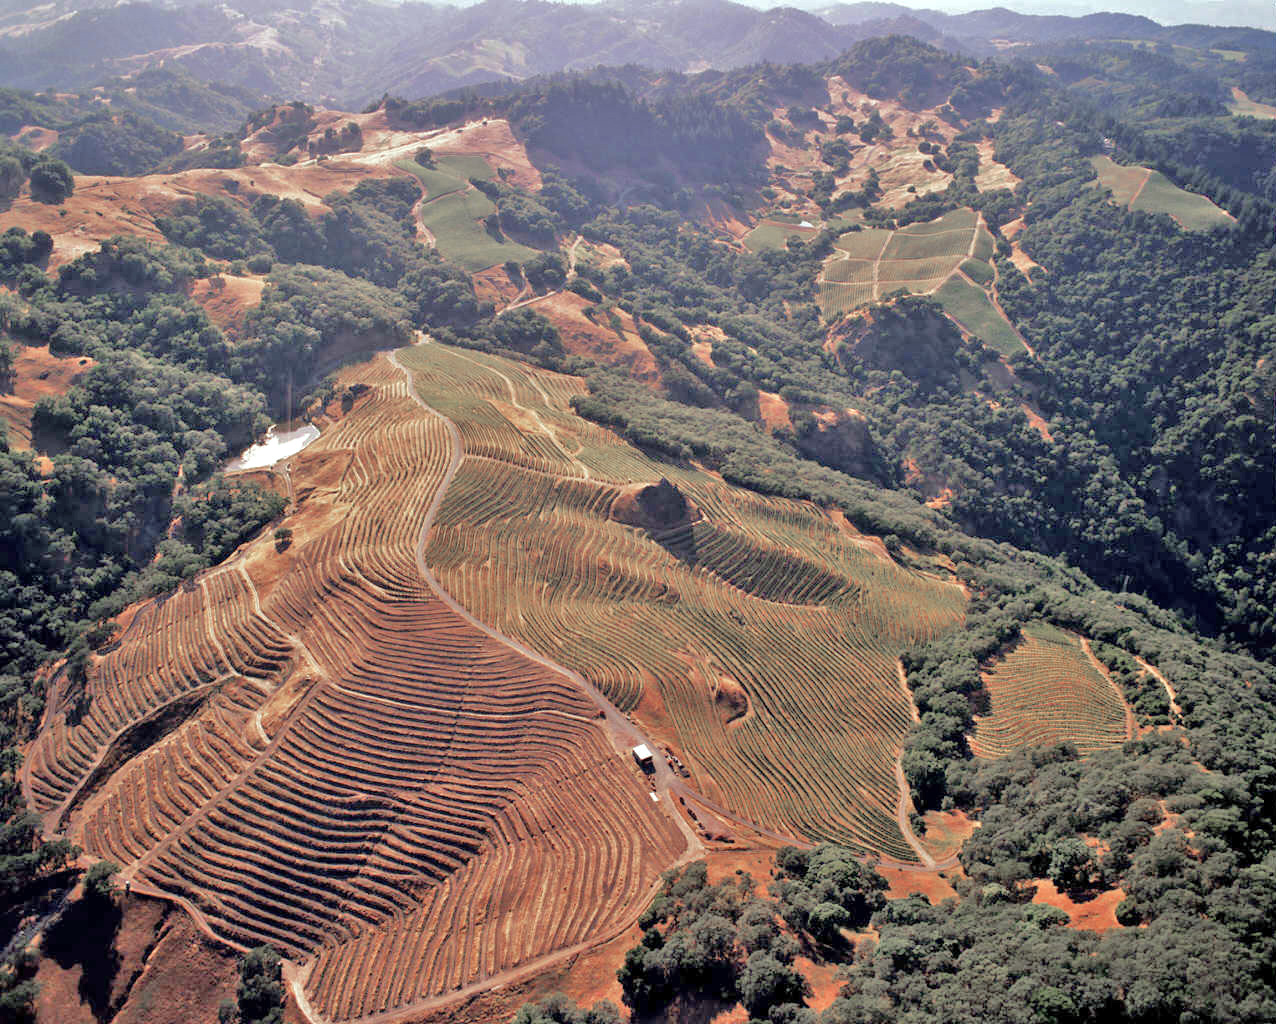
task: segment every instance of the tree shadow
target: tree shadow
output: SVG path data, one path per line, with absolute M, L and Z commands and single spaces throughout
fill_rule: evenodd
M 68 970 L 77 966 L 82 970 L 78 989 L 80 997 L 90 1008 L 98 1020 L 106 1020 L 110 1017 L 112 988 L 120 966 L 120 957 L 113 944 L 122 918 L 122 911 L 115 900 L 86 898 L 74 902 L 47 931 L 41 949 L 62 968 Z
M 701 562 L 698 541 L 691 524 L 670 529 L 649 531 L 649 536 L 669 554 L 690 568 L 694 568 Z

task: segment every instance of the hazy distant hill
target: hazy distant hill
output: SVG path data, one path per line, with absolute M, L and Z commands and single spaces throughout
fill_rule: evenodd
M 954 16 L 887 3 L 839 4 L 811 13 L 787 7 L 762 10 L 725 0 L 669 0 L 654 4 L 617 0 L 596 4 L 560 4 L 531 0 L 489 0 L 464 8 L 413 2 L 391 6 L 363 0 L 322 0 L 302 9 L 271 0 L 232 0 L 228 3 L 84 5 L 62 2 L 28 7 L 21 0 L 0 7 L 0 84 L 29 89 L 79 89 L 110 77 L 161 66 L 278 97 L 358 107 L 388 91 L 412 97 L 503 78 L 519 80 L 547 72 L 634 63 L 684 71 L 825 59 L 868 37 L 905 33 L 953 50 L 984 56 L 1010 45 L 1084 39 L 1130 39 L 1218 46 L 1250 29 L 1166 28 L 1146 18 L 1115 13 L 1072 17 L 1023 15 L 999 8 Z

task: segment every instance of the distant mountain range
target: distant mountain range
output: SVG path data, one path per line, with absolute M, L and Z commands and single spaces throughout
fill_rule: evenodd
M 206 2 L 94 4 L 64 0 L 32 7 L 14 0 L 0 4 L 0 85 L 30 89 L 82 89 L 106 79 L 160 66 L 181 70 L 202 81 L 224 83 L 268 95 L 355 108 L 388 92 L 414 97 L 493 80 L 525 78 L 555 71 L 628 64 L 684 71 L 730 68 L 765 61 L 780 63 L 825 59 L 866 38 L 897 33 L 912 35 L 947 49 L 979 56 L 1026 45 L 1090 39 L 1118 39 L 1224 48 L 1241 37 L 1254 45 L 1256 30 L 1243 28 L 1165 27 L 1146 17 L 1107 13 L 1075 17 L 1021 14 L 1000 8 L 955 15 L 879 2 L 840 4 L 809 11 L 786 7 L 763 10 L 726 0 L 610 0 L 595 4 L 546 3 L 541 0 L 488 0 L 465 8 L 424 3 L 383 4 L 362 0 L 321 0 L 301 9 L 279 0 L 234 0 L 215 4 Z

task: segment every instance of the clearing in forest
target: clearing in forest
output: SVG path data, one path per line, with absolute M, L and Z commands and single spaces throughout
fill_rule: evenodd
M 819 231 L 819 227 L 814 223 L 795 216 L 788 216 L 781 214 L 771 214 L 766 217 L 744 237 L 743 244 L 752 252 L 783 249 L 789 237 L 796 236 L 805 241 L 812 239 Z
M 1227 107 L 1233 115 L 1254 117 L 1260 119 L 1276 119 L 1276 106 L 1252 100 L 1245 92 L 1238 87 L 1232 87 L 1232 99 Z
M 1069 742 L 1085 753 L 1121 744 L 1132 737 L 1132 716 L 1123 697 L 1077 636 L 1039 621 L 1023 628 L 1023 637 L 983 679 L 989 702 L 988 714 L 976 717 L 976 727 L 969 746 L 977 756 L 991 758 L 1005 755 L 1021 747 Z
M 991 263 L 995 243 L 981 216 L 965 206 L 929 222 L 911 224 L 899 229 L 865 228 L 842 235 L 835 244 L 834 254 L 826 261 L 817 282 L 818 301 L 825 316 L 831 318 L 901 290 L 914 294 L 934 294 L 957 324 L 1004 356 L 1026 350 L 1022 341 L 991 295 L 996 274 Z
M 1234 224 L 1236 220 L 1205 196 L 1189 192 L 1175 185 L 1161 173 L 1144 167 L 1119 165 L 1106 156 L 1098 155 L 1091 158 L 1100 185 L 1110 190 L 1117 205 L 1133 210 L 1166 214 L 1187 231 L 1201 231 Z
M 826 220 L 814 213 L 807 217 L 782 211 L 775 211 L 765 214 L 756 226 L 743 237 L 742 241 L 746 248 L 755 253 L 786 248 L 789 238 L 795 236 L 804 241 L 810 241 L 824 229 L 842 233 L 863 222 L 863 210 L 856 208 L 841 214 L 832 220 Z
M 844 234 L 836 241 L 833 255 L 826 261 L 817 285 L 820 304 L 826 316 L 846 311 L 899 290 L 922 294 L 935 291 L 968 257 L 991 258 L 993 240 L 978 215 L 968 208 L 960 208 L 930 222 L 911 224 L 897 230 L 866 228 Z
M 428 230 L 441 254 L 469 272 L 476 272 L 508 261 L 523 262 L 535 256 L 536 250 L 511 240 L 482 222 L 497 211 L 496 205 L 469 182 L 471 178 L 487 180 L 495 176 L 491 167 L 480 155 L 447 155 L 436 158 L 434 168 L 425 168 L 412 159 L 399 160 L 394 166 L 415 176 L 422 182 L 427 194 L 417 208 L 421 224 Z
M 44 397 L 64 394 L 75 384 L 79 377 L 94 366 L 94 360 L 86 356 L 72 356 L 60 357 L 51 353 L 48 346 L 14 345 L 13 364 L 9 379 L 0 386 L 0 421 L 3 425 L 5 438 L 12 449 L 29 449 L 31 445 L 31 428 L 35 403 Z
M 759 496 L 694 468 L 658 462 L 570 411 L 570 400 L 584 391 L 581 380 L 431 343 L 402 353 L 424 401 L 456 423 L 466 453 L 442 505 L 424 557 L 444 587 L 476 617 L 573 670 L 649 728 L 654 739 L 673 748 L 691 772 L 689 783 L 724 815 L 740 817 L 778 835 L 835 840 L 900 861 L 917 862 L 898 824 L 902 793 L 896 772 L 899 749 L 912 721 L 912 705 L 897 676 L 896 659 L 905 647 L 959 626 L 966 600 L 957 584 L 900 567 L 879 547 L 811 503 Z M 669 479 L 688 504 L 658 522 L 634 515 L 642 490 L 663 478 Z
M 935 293 L 947 313 L 963 328 L 1001 355 L 1008 357 L 1026 350 L 1018 333 L 993 303 L 985 289 L 972 279 L 973 275 L 958 273 L 951 276 Z

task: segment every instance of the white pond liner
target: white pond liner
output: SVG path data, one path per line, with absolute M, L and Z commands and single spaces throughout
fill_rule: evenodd
M 278 433 L 272 425 L 263 441 L 250 447 L 239 457 L 230 461 L 225 468 L 227 472 L 250 470 L 268 468 L 295 455 L 320 436 L 320 431 L 312 424 L 308 424 L 296 430 Z

